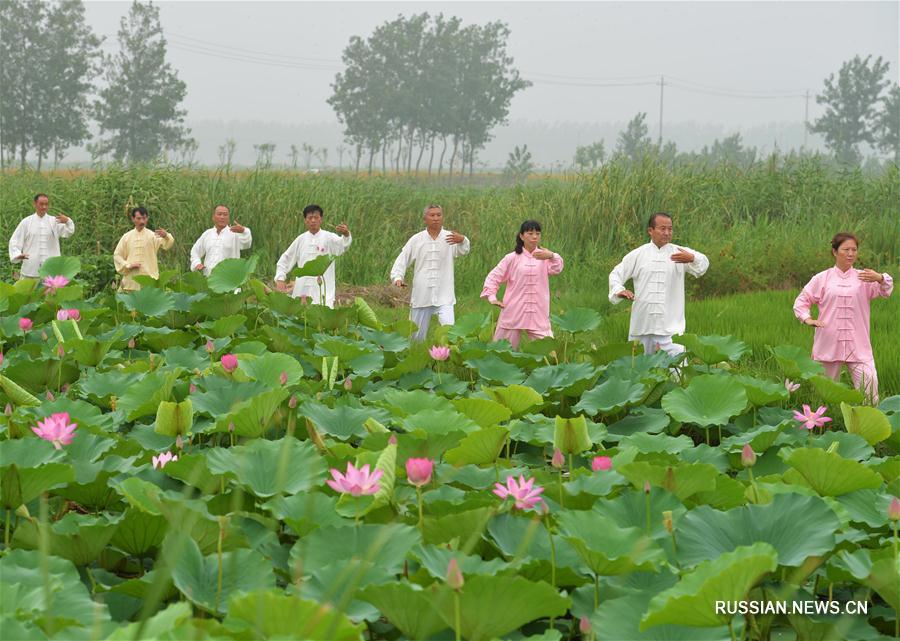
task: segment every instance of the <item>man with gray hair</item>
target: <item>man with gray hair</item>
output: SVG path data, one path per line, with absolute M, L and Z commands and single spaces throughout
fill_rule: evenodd
M 393 284 L 399 287 L 405 287 L 404 277 L 410 263 L 414 263 L 410 318 L 417 326 L 418 330 L 411 338 L 415 341 L 425 341 L 431 317 L 436 314 L 441 325 L 451 325 L 455 322 L 454 313 L 455 298 L 454 279 L 454 259 L 468 254 L 470 250 L 470 240 L 460 233 L 443 229 L 443 211 L 440 205 L 430 204 L 422 211 L 426 229 L 414 235 L 407 241 L 392 267 L 390 277 Z

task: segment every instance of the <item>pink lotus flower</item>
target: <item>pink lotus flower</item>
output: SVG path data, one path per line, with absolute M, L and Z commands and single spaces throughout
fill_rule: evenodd
M 551 466 L 557 469 L 561 469 L 565 462 L 565 458 L 563 454 L 559 448 L 554 448 L 553 454 L 551 458 Z
M 895 521 L 900 520 L 900 500 L 896 497 L 892 497 L 891 503 L 888 508 L 888 518 Z
M 74 308 L 66 310 L 69 320 L 79 321 L 81 318 L 80 314 L 80 310 Z
M 441 361 L 445 361 L 449 358 L 450 354 L 450 348 L 446 346 L 433 346 L 429 349 L 429 353 L 434 360 Z
M 62 309 L 61 309 L 57 311 L 56 317 L 58 321 L 63 321 L 68 320 L 69 316 L 68 314 L 68 310 Z
M 234 371 L 238 366 L 238 361 L 237 357 L 233 354 L 226 354 L 221 357 L 220 361 L 223 368 L 226 372 L 230 373 Z
M 605 456 L 598 456 L 593 458 L 591 466 L 594 472 L 601 471 L 608 471 L 612 469 L 612 458 Z
M 506 479 L 506 485 L 499 483 L 495 483 L 495 488 L 492 492 L 502 499 L 512 497 L 515 501 L 515 507 L 522 510 L 534 508 L 539 503 L 543 500 L 540 495 L 545 489 L 540 486 L 534 486 L 534 478 L 530 478 L 526 481 L 523 475 L 519 475 L 518 483 L 512 475 Z
M 52 442 L 56 450 L 61 449 L 63 445 L 67 445 L 72 442 L 77 424 L 73 423 L 69 424 L 70 418 L 67 412 L 55 413 L 43 421 L 38 421 L 38 425 L 31 428 L 36 435 L 45 440 Z
M 45 288 L 47 288 L 46 293 L 50 294 L 54 293 L 58 289 L 64 287 L 70 282 L 65 276 L 58 275 L 56 276 L 47 276 L 42 282 Z
M 579 631 L 585 636 L 590 634 L 591 630 L 591 625 L 590 621 L 587 616 L 582 616 L 579 620 Z
M 31 330 L 33 326 L 33 321 L 26 317 L 21 317 L 18 322 L 19 329 L 25 332 Z
M 1 367 L 4 360 L 4 356 L 2 352 L 0 352 L 0 365 Z
M 785 379 L 784 384 L 785 387 L 790 394 L 796 391 L 800 388 L 800 383 L 795 383 L 788 379 Z
M 452 557 L 448 564 L 446 579 L 448 586 L 452 589 L 456 591 L 460 590 L 464 584 L 464 577 L 455 557 Z
M 207 352 L 211 354 L 215 351 L 215 347 L 213 342 L 209 339 L 206 343 L 205 348 Z
M 741 460 L 743 467 L 751 467 L 755 465 L 757 458 L 756 454 L 749 443 L 745 444 L 742 450 Z
M 430 482 L 432 475 L 434 462 L 426 458 L 409 458 L 406 463 L 406 471 L 409 482 L 416 487 L 421 487 Z
M 169 462 L 178 460 L 178 456 L 171 453 L 167 451 L 168 452 L 164 452 L 158 456 L 152 456 L 152 463 L 153 469 L 161 469 Z
M 813 413 L 809 405 L 803 404 L 803 413 L 794 410 L 794 419 L 801 423 L 804 428 L 811 430 L 817 427 L 823 427 L 826 422 L 832 421 L 831 418 L 824 416 L 824 412 L 827 410 L 827 406 L 821 406 Z
M 288 381 L 288 377 L 287 373 L 283 371 L 284 372 L 281 372 L 279 377 L 279 381 L 282 386 L 286 385 Z
M 380 488 L 379 480 L 382 475 L 382 470 L 378 469 L 371 472 L 368 463 L 357 469 L 351 462 L 347 462 L 346 474 L 342 474 L 339 470 L 332 468 L 330 472 L 334 480 L 325 480 L 331 488 L 340 493 L 350 494 L 355 497 L 376 494 Z

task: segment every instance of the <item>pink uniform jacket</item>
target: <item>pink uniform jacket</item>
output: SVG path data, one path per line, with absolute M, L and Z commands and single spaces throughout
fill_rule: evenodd
M 870 300 L 877 297 L 889 297 L 894 286 L 891 276 L 885 273 L 883 283 L 860 281 L 858 270 L 851 268 L 842 273 L 836 266 L 815 275 L 796 298 L 793 308 L 796 317 L 803 323 L 810 318 L 810 307 L 816 304 L 819 308 L 818 318 L 826 327 L 816 327 L 812 352 L 813 360 L 824 362 L 867 362 L 873 359 L 870 337 Z
M 507 283 L 503 300 L 504 304 L 498 320 L 498 327 L 506 329 L 521 329 L 546 332 L 550 332 L 550 308 L 549 275 L 559 274 L 563 268 L 563 259 L 556 253 L 549 259 L 543 260 L 535 258 L 524 247 L 521 254 L 509 253 L 500 262 L 486 277 L 481 297 L 493 302 L 502 283 Z

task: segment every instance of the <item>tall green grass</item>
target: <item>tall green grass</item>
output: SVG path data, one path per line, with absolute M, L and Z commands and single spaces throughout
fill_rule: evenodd
M 605 289 L 607 273 L 627 251 L 647 240 L 645 229 L 648 214 L 665 209 L 675 216 L 675 241 L 705 252 L 712 259 L 709 273 L 691 285 L 697 294 L 705 295 L 797 286 L 831 263 L 828 242 L 836 231 L 851 230 L 861 234 L 861 263 L 884 270 L 895 270 L 899 253 L 896 220 L 900 219 L 900 172 L 894 167 L 876 178 L 857 172 L 838 174 L 812 159 L 781 166 L 759 165 L 745 171 L 731 166 L 670 168 L 651 163 L 636 167 L 611 163 L 595 174 L 534 180 L 517 187 L 456 184 L 346 175 L 306 175 L 273 171 L 228 173 L 141 167 L 47 174 L 0 175 L 0 239 L 7 240 L 18 221 L 32 211 L 32 196 L 40 190 L 51 195 L 51 207 L 74 217 L 77 235 L 63 243 L 65 254 L 111 254 L 120 235 L 132 227 L 125 213 L 129 205 L 144 204 L 151 211 L 151 226 L 168 228 L 177 241 L 172 253 L 163 257 L 163 266 L 187 269 L 190 246 L 209 225 L 213 206 L 221 201 L 230 205 L 236 219 L 254 230 L 254 252 L 260 255 L 260 275 L 271 277 L 278 257 L 303 228 L 301 209 L 312 201 L 324 207 L 326 229 L 346 220 L 354 234 L 354 245 L 339 263 L 338 281 L 356 284 L 387 282 L 390 266 L 406 239 L 422 228 L 421 211 L 426 204 L 436 202 L 444 205 L 446 225 L 471 237 L 472 253 L 457 263 L 457 288 L 461 294 L 478 293 L 486 273 L 512 248 L 520 222 L 534 217 L 544 224 L 544 245 L 560 253 L 567 263 L 564 273 L 555 280 L 556 291 L 575 293 Z

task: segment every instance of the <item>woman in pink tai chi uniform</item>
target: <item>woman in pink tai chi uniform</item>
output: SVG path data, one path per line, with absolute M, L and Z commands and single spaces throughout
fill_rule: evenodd
M 813 343 L 812 358 L 822 364 L 827 375 L 836 380 L 840 378 L 841 365 L 846 365 L 856 388 L 862 389 L 873 404 L 878 404 L 878 381 L 870 339 L 870 299 L 890 296 L 894 287 L 891 275 L 867 269 L 859 270 L 853 267 L 858 255 L 858 240 L 852 233 L 839 233 L 832 239 L 832 253 L 835 258 L 835 266 L 816 274 L 803 289 L 794 302 L 793 310 L 798 320 L 816 328 Z M 811 318 L 810 311 L 812 304 L 819 307 L 818 319 Z
M 563 259 L 557 254 L 539 246 L 541 239 L 541 224 L 534 220 L 528 220 L 522 223 L 517 237 L 515 250 L 505 256 L 486 278 L 481 296 L 501 308 L 494 337 L 495 341 L 507 339 L 514 349 L 518 349 L 521 332 L 526 332 L 530 340 L 553 336 L 550 324 L 550 307 L 549 276 L 559 274 L 563 268 Z M 502 283 L 507 283 L 503 301 L 498 300 L 496 295 Z

